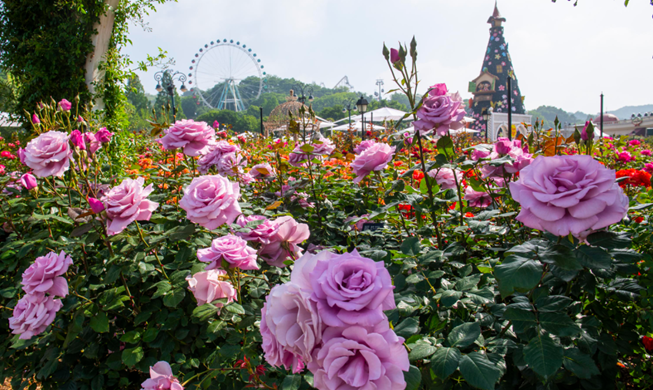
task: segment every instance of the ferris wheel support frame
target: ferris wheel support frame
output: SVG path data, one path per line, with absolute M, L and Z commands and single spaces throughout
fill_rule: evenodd
M 227 80 L 226 79 L 226 83 L 222 90 L 220 98 L 217 109 L 221 110 L 228 108 L 227 103 L 233 103 L 235 112 L 245 111 L 245 109 L 240 93 L 234 79 L 232 78 Z M 233 98 L 229 100 L 229 93 Z

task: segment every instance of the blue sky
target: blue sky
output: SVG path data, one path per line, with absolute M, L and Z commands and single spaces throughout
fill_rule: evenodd
M 384 79 L 386 91 L 392 89 L 390 75 L 381 53 L 384 40 L 390 48 L 397 40 L 408 43 L 414 34 L 418 42 L 418 66 L 423 87 L 444 81 L 452 91 L 459 90 L 465 98 L 472 96 L 467 92 L 467 83 L 479 74 L 489 34 L 486 22 L 494 7 L 494 0 L 190 0 L 180 0 L 159 6 L 158 11 L 145 18 L 152 30 L 148 33 L 138 26 L 132 26 L 130 37 L 134 44 L 125 51 L 135 61 L 146 59 L 146 54 L 157 54 L 159 46 L 176 60 L 175 68 L 187 73 L 195 52 L 205 44 L 217 39 L 232 39 L 245 43 L 255 51 L 270 74 L 333 86 L 346 74 L 355 89 L 374 93 L 376 79 Z M 541 105 L 554 105 L 569 111 L 598 112 L 600 92 L 605 93 L 605 108 L 610 111 L 628 105 L 653 104 L 653 9 L 648 0 L 632 0 L 626 9 L 622 0 L 579 0 L 578 7 L 565 0 L 499 0 L 499 10 L 506 19 L 505 34 L 527 109 L 533 109 Z M 154 93 L 153 69 L 140 76 L 148 92 Z

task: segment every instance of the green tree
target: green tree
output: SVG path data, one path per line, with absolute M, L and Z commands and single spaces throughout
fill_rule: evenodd
M 130 104 L 138 111 L 143 110 L 151 110 L 151 105 L 146 95 L 142 84 L 138 75 L 134 75 L 129 78 L 125 90 L 126 88 L 125 94 Z
M 317 114 L 318 116 L 331 121 L 335 121 L 344 118 L 348 116 L 348 113 L 346 112 L 343 113 L 343 105 L 336 105 L 334 106 L 325 108 Z

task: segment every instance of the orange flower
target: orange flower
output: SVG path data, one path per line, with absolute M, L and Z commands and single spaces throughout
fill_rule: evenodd
M 629 177 L 618 184 L 623 188 L 629 185 L 634 186 L 651 187 L 651 174 L 647 172 L 639 170 L 633 169 L 626 169 L 615 172 L 617 178 L 625 177 Z

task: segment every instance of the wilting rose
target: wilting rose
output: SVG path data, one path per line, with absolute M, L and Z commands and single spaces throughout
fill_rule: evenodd
M 323 345 L 315 352 L 313 361 L 308 364 L 309 369 L 314 375 L 314 387 L 323 390 L 358 389 L 372 389 L 403 390 L 406 386 L 403 373 L 409 371 L 410 366 L 407 351 L 403 345 L 404 339 L 396 335 L 393 330 L 389 329 L 388 322 L 384 321 L 373 328 L 369 328 L 358 326 L 352 326 L 345 328 L 326 328 L 322 338 Z
M 232 182 L 220 175 L 208 175 L 194 178 L 189 186 L 184 189 L 184 195 L 178 205 L 187 212 L 187 218 L 191 221 L 211 230 L 215 229 L 224 224 L 231 224 L 242 213 L 238 201 L 240 194 L 240 188 L 238 183 Z
M 222 260 L 226 261 L 230 266 L 230 268 L 239 268 L 243 270 L 258 270 L 259 268 L 256 262 L 257 258 L 256 250 L 248 246 L 246 241 L 240 237 L 230 234 L 214 239 L 210 247 L 197 250 L 197 258 L 201 261 L 210 264 L 204 269 L 209 270 L 222 267 Z
M 449 93 L 444 95 L 430 95 L 424 99 L 422 106 L 419 108 L 416 114 L 419 119 L 414 122 L 415 129 L 420 131 L 420 135 L 425 135 L 435 128 L 437 135 L 446 135 L 449 130 L 456 130 L 463 127 L 462 121 L 465 115 L 462 99 L 458 93 Z
M 207 151 L 210 145 L 215 142 L 215 130 L 209 126 L 204 122 L 196 122 L 190 119 L 175 122 L 175 124 L 165 131 L 165 135 L 157 141 L 167 150 L 174 150 L 182 147 L 184 154 L 193 157 L 202 154 Z
M 179 382 L 177 378 L 172 373 L 171 366 L 165 361 L 160 361 L 150 368 L 150 378 L 145 381 L 141 384 L 142 390 L 184 390 L 183 386 Z
M 395 150 L 394 146 L 391 147 L 384 143 L 375 143 L 375 144 L 365 149 L 361 154 L 357 155 L 351 165 L 357 177 L 353 181 L 357 184 L 373 171 L 381 171 L 385 169 L 388 163 L 392 160 Z
M 38 177 L 45 177 L 54 176 L 61 177 L 69 168 L 71 151 L 68 134 L 58 131 L 50 131 L 40 135 L 36 138 L 30 141 L 23 152 L 25 157 L 20 156 L 21 152 L 19 149 L 19 154 L 22 162 L 33 170 L 34 174 Z
M 62 111 L 67 112 L 71 110 L 72 104 L 72 103 L 65 99 L 62 99 L 59 103 L 58 101 L 58 105 Z
M 147 199 L 148 195 L 154 191 L 152 183 L 143 189 L 144 179 L 140 177 L 135 180 L 127 178 L 118 186 L 114 187 L 100 199 L 105 204 L 107 219 L 107 233 L 110 235 L 118 234 L 134 221 L 147 221 L 151 218 L 152 212 L 158 208 L 159 204 Z
M 30 190 L 37 187 L 38 183 L 37 184 L 37 179 L 31 174 L 29 173 L 25 173 L 27 174 L 22 175 L 20 179 L 20 184 L 28 190 Z
M 64 304 L 58 299 L 53 299 L 53 297 L 42 293 L 35 294 L 26 294 L 19 300 L 13 310 L 12 315 L 9 319 L 9 326 L 13 334 L 20 334 L 19 339 L 28 339 L 45 331 L 48 326 L 54 321 L 56 314 Z
M 462 172 L 458 170 L 455 171 L 455 177 L 454 174 L 454 170 L 447 168 L 442 168 L 439 170 L 432 170 L 428 172 L 428 176 L 435 179 L 438 184 L 442 190 L 451 189 L 456 189 L 458 184 L 461 184 L 463 176 Z
M 237 300 L 237 293 L 232 284 L 228 281 L 227 272 L 221 269 L 212 269 L 207 271 L 195 273 L 191 278 L 190 274 L 186 279 L 189 284 L 189 289 L 193 294 L 200 306 L 206 303 L 210 303 L 218 299 L 227 298 L 227 304 Z M 217 301 L 216 306 L 219 308 L 225 305 Z
M 269 163 L 261 163 L 252 167 L 249 173 L 255 179 L 276 177 L 276 173 Z
M 318 261 L 314 258 L 309 261 L 317 261 L 309 277 L 313 291 L 312 299 L 316 301 L 323 320 L 328 326 L 340 326 L 355 325 L 372 326 L 385 319 L 384 311 L 395 308 L 392 281 L 390 275 L 382 262 L 377 262 L 361 256 L 355 251 L 341 255 L 333 254 L 329 260 Z
M 22 280 L 23 290 L 29 294 L 47 293 L 53 295 L 61 297 L 67 297 L 69 290 L 67 281 L 63 276 L 67 271 L 69 266 L 73 264 L 72 258 L 62 250 L 58 255 L 52 251 L 46 255 L 36 258 L 35 262 L 22 273 Z
M 289 164 L 295 167 L 306 167 L 306 162 L 310 156 L 300 149 L 301 145 L 297 145 L 293 151 L 289 154 L 288 159 Z
M 245 228 L 249 222 L 256 221 L 262 221 L 261 223 L 254 227 L 247 233 L 237 232 L 236 234 L 243 239 L 247 241 L 250 241 L 262 244 L 269 244 L 272 239 L 276 234 L 279 228 L 279 226 L 274 222 L 269 220 L 264 216 L 257 215 L 247 216 L 240 215 L 237 220 L 237 224 L 241 227 Z
M 297 245 L 309 238 L 310 234 L 308 225 L 299 223 L 289 216 L 282 216 L 273 221 L 278 227 L 276 234 L 270 238 L 270 243 L 262 246 L 259 252 L 260 256 L 269 264 L 279 267 L 285 267 L 284 261 L 289 257 L 295 259 L 302 255 L 302 249 Z
M 464 199 L 468 201 L 469 207 L 479 207 L 484 208 L 489 206 L 492 202 L 492 198 L 488 193 L 476 191 L 470 186 L 466 188 L 465 193 Z
M 606 168 L 590 156 L 582 155 L 564 156 L 538 157 L 527 167 L 522 170 L 518 181 L 509 184 L 511 194 L 514 200 L 521 204 L 522 208 L 516 219 L 531 228 L 547 231 L 557 236 L 566 236 L 570 234 L 579 237 L 583 237 L 593 230 L 600 229 L 621 221 L 626 214 L 628 207 L 628 198 L 616 182 L 615 171 Z

